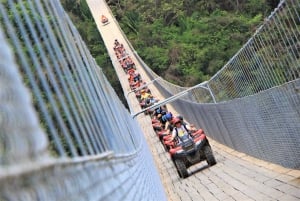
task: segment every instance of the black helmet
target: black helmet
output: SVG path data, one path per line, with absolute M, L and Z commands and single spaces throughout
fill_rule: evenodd
M 177 117 L 178 118 L 182 121 L 183 121 L 183 116 L 179 114 Z

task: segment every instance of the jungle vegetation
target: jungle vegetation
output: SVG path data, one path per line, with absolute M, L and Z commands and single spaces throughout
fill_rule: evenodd
M 135 49 L 148 66 L 158 74 L 170 82 L 183 86 L 191 86 L 207 80 L 225 65 L 228 60 L 232 57 L 253 34 L 258 27 L 278 4 L 279 0 L 175 0 L 107 0 L 108 3 L 120 25 Z M 85 0 L 62 0 L 63 4 L 70 15 L 97 62 L 111 82 L 116 91 L 121 90 L 102 41 Z

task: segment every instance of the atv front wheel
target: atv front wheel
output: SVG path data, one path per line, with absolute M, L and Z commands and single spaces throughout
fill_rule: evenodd
M 204 147 L 204 151 L 206 159 L 207 162 L 209 166 L 212 166 L 216 164 L 216 160 L 213 154 L 211 147 L 208 145 Z
M 163 140 L 161 141 L 166 152 L 168 152 L 170 149 L 164 142 Z
M 175 161 L 174 161 L 178 172 L 180 177 L 183 178 L 189 177 L 188 176 L 188 172 L 186 167 L 183 161 L 179 159 L 175 159 Z

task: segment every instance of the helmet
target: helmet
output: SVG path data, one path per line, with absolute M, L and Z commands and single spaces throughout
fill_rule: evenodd
M 171 112 L 170 112 L 166 113 L 166 114 L 162 116 L 162 120 L 164 121 L 168 121 L 172 119 L 172 115 L 173 116 Z
M 177 117 L 178 118 L 182 121 L 183 121 L 183 116 L 179 114 Z
M 163 111 L 162 110 L 161 106 L 157 108 L 155 108 L 155 112 L 159 114 Z
M 179 122 L 181 123 L 181 119 L 180 119 L 176 117 L 176 118 L 173 119 L 173 123 L 174 125 Z
M 172 119 L 173 116 L 171 112 L 167 113 L 165 116 L 166 120 L 168 120 L 168 121 Z

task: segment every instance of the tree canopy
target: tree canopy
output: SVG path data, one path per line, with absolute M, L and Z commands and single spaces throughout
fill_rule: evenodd
M 192 86 L 208 79 L 224 66 L 229 59 L 236 53 L 255 31 L 272 9 L 277 6 L 279 0 L 225 0 L 221 1 L 217 0 L 154 0 L 145 0 L 141 1 L 131 0 L 125 0 L 121 1 L 111 0 L 108 3 L 116 17 L 122 28 L 138 53 L 149 67 L 153 69 L 155 72 L 169 81 L 182 86 Z
M 229 59 L 236 53 L 255 31 L 256 29 L 277 5 L 280 0 L 209 0 L 138 0 L 106 0 L 123 30 L 134 47 L 145 62 L 151 68 L 159 75 L 170 82 L 183 86 L 192 86 L 208 79 L 224 66 Z M 100 35 L 93 20 L 85 0 L 62 0 L 62 2 L 92 53 L 117 92 L 121 92 L 121 89 Z

